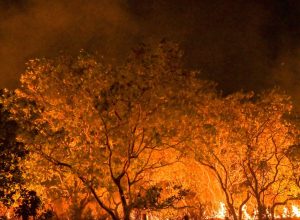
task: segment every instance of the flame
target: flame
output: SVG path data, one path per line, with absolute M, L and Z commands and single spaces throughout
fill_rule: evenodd
M 280 219 L 291 218 L 300 218 L 300 209 L 299 207 L 295 205 L 292 205 L 288 207 L 283 207 L 283 210 L 281 215 L 277 213 L 274 214 L 275 219 Z M 214 218 L 221 219 L 225 219 L 227 214 L 227 211 L 225 203 L 221 202 L 219 204 L 220 206 L 218 211 L 211 217 Z M 254 211 L 253 215 L 250 215 L 247 211 L 247 205 L 244 205 L 242 208 L 242 215 L 243 213 L 242 219 L 245 220 L 255 220 L 257 215 L 258 214 L 256 208 Z M 267 212 L 268 215 L 271 215 L 269 214 L 271 213 Z
M 216 214 L 215 213 L 215 218 L 221 219 L 225 219 L 226 215 L 226 211 L 227 213 L 226 208 L 226 207 L 224 203 L 222 202 L 220 202 L 220 207 Z
M 247 220 L 253 220 L 254 218 L 252 216 L 251 217 L 247 211 L 247 207 L 245 204 L 242 208 L 242 210 L 244 218 L 242 219 Z
M 300 211 L 298 207 L 294 205 L 292 205 L 292 217 L 295 217 L 300 218 Z
M 288 212 L 288 208 L 286 207 L 284 207 L 283 210 L 282 216 L 283 218 L 287 218 L 289 216 Z

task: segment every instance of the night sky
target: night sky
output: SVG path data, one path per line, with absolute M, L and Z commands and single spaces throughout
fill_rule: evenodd
M 112 62 L 119 62 L 123 60 L 131 48 L 142 42 L 155 42 L 165 38 L 179 42 L 185 52 L 185 64 L 187 68 L 201 70 L 203 78 L 216 81 L 225 94 L 239 90 L 260 90 L 280 86 L 293 96 L 296 102 L 300 103 L 300 54 L 300 0 L 151 0 L 0 0 L 0 87 L 15 88 L 18 84 L 18 78 L 24 69 L 25 60 L 36 57 L 48 57 L 55 56 L 61 51 L 75 54 L 81 49 L 96 50 Z

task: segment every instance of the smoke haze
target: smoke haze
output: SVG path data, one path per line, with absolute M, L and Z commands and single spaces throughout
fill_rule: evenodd
M 116 0 L 91 0 L 87 1 L 81 0 L 57 0 L 45 1 L 32 0 L 8 6 L 6 5 L 2 7 L 0 30 L 0 58 L 0 74 L 1 78 L 0 87 L 6 86 L 11 87 L 16 85 L 17 78 L 24 67 L 24 64 L 29 58 L 54 55 L 63 50 L 70 53 L 77 52 L 83 48 L 89 50 L 99 50 L 101 53 L 109 55 L 116 55 L 120 52 L 129 49 L 126 45 L 130 44 L 134 37 L 137 27 L 126 10 L 125 6 Z
M 1 0 L 0 7 L 0 86 L 12 88 L 16 87 L 20 75 L 24 69 L 25 63 L 29 58 L 57 55 L 59 51 L 65 51 L 71 53 L 76 53 L 81 49 L 96 50 L 109 59 L 122 60 L 133 46 L 141 42 L 158 41 L 164 37 L 179 42 L 182 46 L 186 55 L 185 63 L 188 68 L 200 69 L 204 78 L 217 81 L 224 92 L 228 93 L 238 90 L 259 90 L 277 85 L 281 86 L 293 95 L 296 100 L 299 93 L 300 43 L 300 2 L 296 0 L 264 0 L 260 1 L 224 0 L 211 1 L 207 0 L 99 0 L 53 0 L 49 1 L 37 0 Z

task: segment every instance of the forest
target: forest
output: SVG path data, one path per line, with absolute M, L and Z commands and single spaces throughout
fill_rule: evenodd
M 203 79 L 201 71 L 186 69 L 183 64 L 184 54 L 177 44 L 167 41 L 154 45 L 138 45 L 122 63 L 111 65 L 96 53 L 89 53 L 83 50 L 75 56 L 62 54 L 54 58 L 40 58 L 28 60 L 17 90 L 2 89 L 0 100 L 0 215 L 0 219 L 34 219 L 111 220 L 202 219 L 264 220 L 300 218 L 300 119 L 289 96 L 279 88 L 268 89 L 260 92 L 241 91 L 225 95 L 218 88 L 215 82 Z

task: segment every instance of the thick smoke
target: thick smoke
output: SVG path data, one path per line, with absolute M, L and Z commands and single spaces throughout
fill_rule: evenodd
M 163 35 L 177 40 L 182 43 L 185 50 L 186 58 L 186 62 L 189 67 L 202 70 L 203 77 L 217 81 L 222 89 L 227 93 L 240 89 L 250 90 L 250 89 L 263 87 L 266 83 L 265 74 L 270 67 L 268 51 L 262 32 L 268 20 L 270 13 L 263 4 L 252 1 L 226 0 L 228 1 L 191 0 L 187 2 L 180 0 L 170 1 L 167 0 L 163 1 L 152 1 L 152 4 L 148 3 L 148 7 L 144 9 L 144 26 L 148 27 L 147 36 L 154 32 L 158 36 Z M 176 3 L 182 6 L 176 8 Z
M 276 24 L 278 25 L 271 26 L 272 31 L 275 42 L 273 42 L 273 46 L 277 46 L 276 47 L 275 65 L 272 66 L 272 75 L 274 84 L 278 85 L 286 91 L 292 98 L 297 108 L 296 110 L 300 112 L 300 45 L 300 1 L 294 0 L 288 0 L 286 1 L 281 1 L 277 8 L 276 15 Z M 279 10 L 279 8 L 284 9 L 286 10 Z
M 96 50 L 108 56 L 122 54 L 133 39 L 136 31 L 137 27 L 127 10 L 126 5 L 116 0 L 55 0 L 48 1 L 30 0 L 25 1 L 13 4 L 3 4 L 0 13 L 1 18 L 0 25 L 0 87 L 12 87 L 16 86 L 17 78 L 24 67 L 24 63 L 29 59 L 35 57 L 56 55 L 59 51 L 66 51 L 70 53 L 77 52 L 83 48 L 87 50 Z
M 71 53 L 77 53 L 80 49 L 95 50 L 102 54 L 112 62 L 122 60 L 132 47 L 141 42 L 158 41 L 165 38 L 177 41 L 182 45 L 186 55 L 186 67 L 202 70 L 202 77 L 217 81 L 225 94 L 238 90 L 259 90 L 272 87 L 276 85 L 281 86 L 296 97 L 299 92 L 299 76 L 300 8 L 300 0 L 266 0 L 262 1 L 254 0 L 249 1 L 239 0 L 214 1 L 208 0 L 81 0 L 2 0 L 0 4 L 0 87 L 16 88 L 19 75 L 23 71 L 26 60 L 36 57 L 57 55 L 59 51 L 65 51 Z

